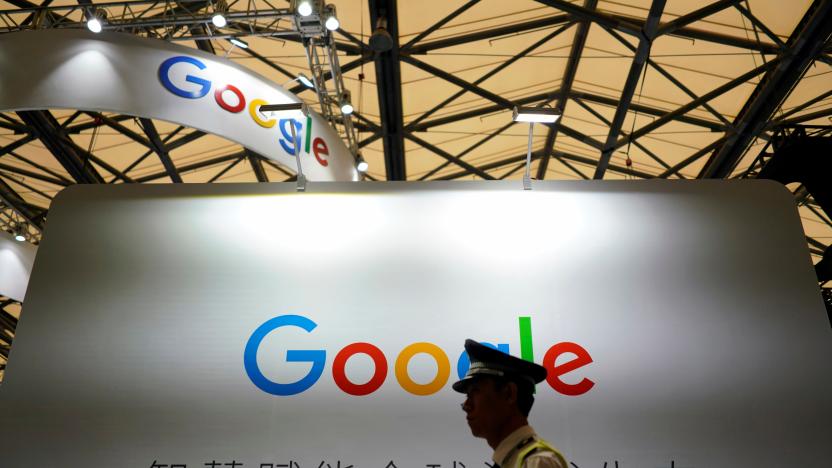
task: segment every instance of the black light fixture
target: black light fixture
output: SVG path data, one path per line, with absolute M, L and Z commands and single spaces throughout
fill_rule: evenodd
M 27 227 L 25 223 L 18 223 L 14 231 L 14 237 L 16 241 L 21 242 L 26 241 L 28 233 L 27 231 Z
M 301 110 L 305 115 L 307 112 L 305 109 L 305 104 L 301 102 L 296 103 L 274 104 L 266 104 L 259 106 L 259 112 L 285 111 L 296 110 Z
M 349 91 L 345 91 L 341 96 L 339 102 L 339 106 L 341 110 L 344 115 L 350 115 L 354 112 L 354 108 L 351 102 L 351 96 Z
M 394 44 L 393 38 L 387 30 L 387 22 L 386 17 L 380 16 L 377 20 L 376 28 L 373 32 L 369 40 L 369 45 L 371 49 L 377 52 L 385 52 L 391 50 Z

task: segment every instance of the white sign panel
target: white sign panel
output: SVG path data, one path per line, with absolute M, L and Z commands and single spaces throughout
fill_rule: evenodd
M 770 182 L 707 181 L 694 183 L 651 182 L 536 182 L 533 191 L 523 191 L 518 182 L 311 184 L 308 193 L 296 194 L 294 184 L 147 186 L 74 186 L 59 195 L 52 209 L 0 394 L 0 429 L 4 468 L 47 466 L 146 468 L 154 467 L 357 468 L 484 467 L 492 453 L 483 440 L 472 438 L 452 384 L 466 368 L 462 345 L 471 336 L 547 366 L 551 377 L 538 387 L 530 422 L 576 466 L 720 468 L 827 467 L 832 413 L 832 336 L 792 199 L 782 187 Z
M 222 57 L 159 40 L 142 38 L 129 34 L 106 32 L 95 34 L 85 30 L 52 29 L 0 34 L 0 111 L 64 108 L 103 111 L 166 120 L 227 138 L 276 161 L 292 171 L 296 171 L 295 152 L 299 146 L 304 174 L 309 180 L 330 181 L 334 180 L 347 181 L 358 180 L 353 157 L 338 135 L 320 115 L 313 113 L 306 118 L 297 110 L 266 115 L 258 111 L 260 105 L 300 102 L 298 98 L 271 81 Z M 291 125 L 296 126 L 296 139 L 292 138 Z
M 29 278 L 37 249 L 34 245 L 27 242 L 17 242 L 13 236 L 0 230 L 0 295 L 19 301 L 23 301 L 26 291 Z

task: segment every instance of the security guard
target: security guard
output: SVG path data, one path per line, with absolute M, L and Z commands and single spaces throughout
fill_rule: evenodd
M 545 379 L 547 372 L 543 366 L 509 355 L 469 339 L 464 342 L 470 361 L 470 367 L 463 379 L 453 384 L 453 389 L 467 396 L 462 406 L 473 435 L 485 439 L 494 452 L 492 458 L 498 468 L 568 468 L 566 460 L 556 449 L 540 438 L 528 424 L 527 417 L 534 401 L 534 386 Z

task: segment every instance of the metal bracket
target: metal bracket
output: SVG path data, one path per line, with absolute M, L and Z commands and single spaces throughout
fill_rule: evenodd
M 525 168 L 525 172 L 523 178 L 523 186 L 524 190 L 532 190 L 531 179 L 530 175 L 531 159 L 532 146 L 533 136 L 533 127 L 534 123 L 530 121 L 529 126 L 529 132 L 527 150 L 527 155 Z

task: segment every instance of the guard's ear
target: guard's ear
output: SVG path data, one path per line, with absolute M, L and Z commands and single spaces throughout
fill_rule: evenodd
M 513 382 L 508 382 L 504 387 L 506 394 L 507 401 L 511 404 L 516 404 L 518 400 L 518 392 L 519 390 L 517 384 Z

